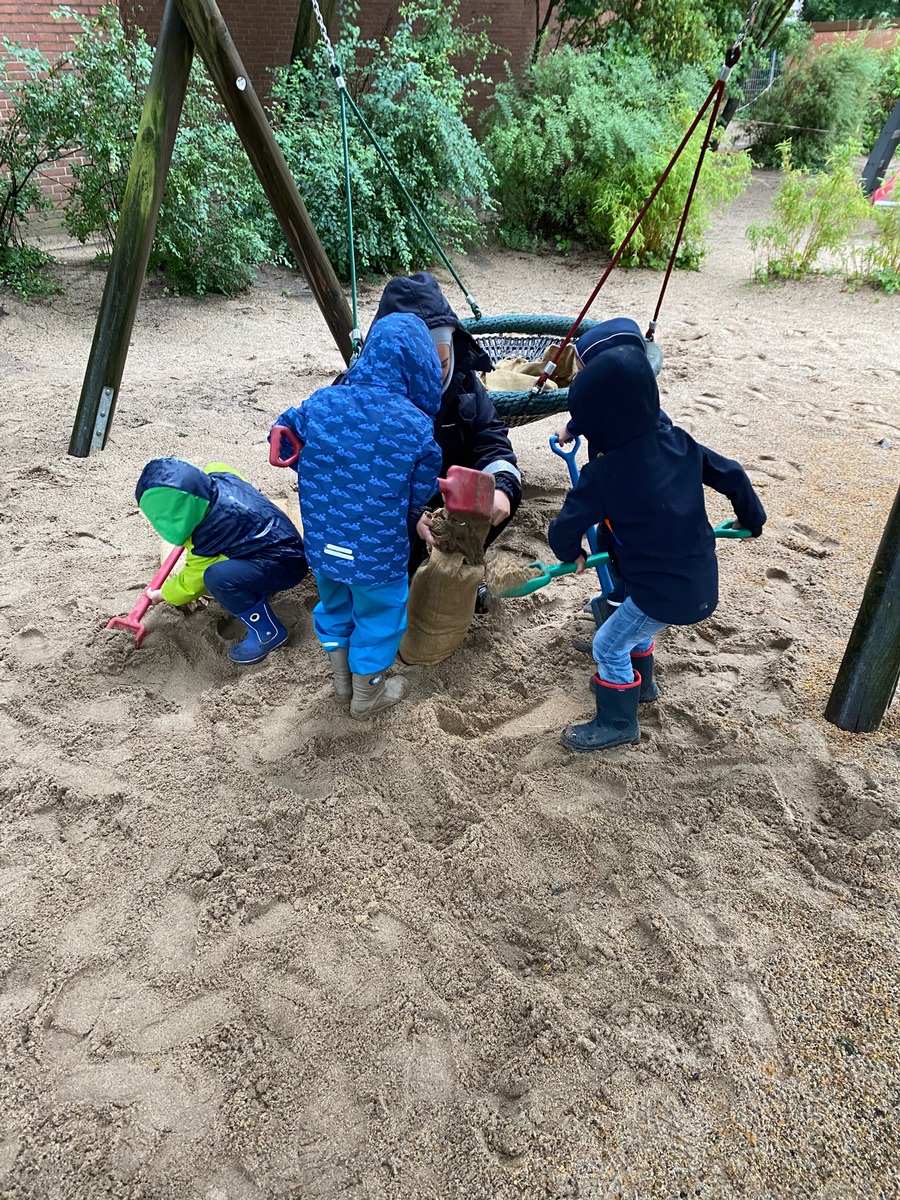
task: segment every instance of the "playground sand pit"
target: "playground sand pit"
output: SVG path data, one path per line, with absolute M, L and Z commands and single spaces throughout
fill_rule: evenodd
M 312 627 L 313 581 L 275 601 L 292 632 L 289 645 L 260 666 L 239 671 L 224 655 L 238 630 L 214 603 L 190 613 L 153 609 L 142 649 L 104 623 L 131 608 L 158 563 L 159 546 L 132 499 L 141 465 L 157 454 L 226 461 L 292 508 L 291 474 L 267 466 L 266 431 L 275 415 L 336 374 L 341 363 L 302 279 L 274 271 L 240 299 L 169 299 L 155 280 L 145 287 L 109 449 L 84 461 L 65 453 L 104 278 L 81 250 L 64 249 L 63 294 L 49 307 L 4 298 L 0 345 L 3 384 L 0 843 L 0 1193 L 11 1199 L 357 1200 L 730 1197 L 895 1198 L 900 1101 L 900 790 L 898 705 L 874 736 L 840 734 L 821 714 L 897 484 L 900 440 L 897 299 L 844 289 L 832 278 L 765 290 L 750 288 L 745 226 L 765 215 L 775 178 L 758 174 L 750 192 L 719 219 L 703 271 L 675 277 L 661 324 L 663 407 L 703 441 L 745 462 L 770 515 L 762 540 L 720 543 L 721 607 L 707 622 L 659 638 L 660 702 L 643 714 L 640 746 L 574 757 L 558 744 L 561 728 L 590 714 L 589 663 L 570 646 L 594 589 L 589 575 L 567 577 L 476 620 L 462 648 L 438 668 L 410 667 L 411 698 L 369 725 L 352 722 L 336 703 Z M 598 259 L 482 252 L 459 264 L 485 311 L 576 312 L 602 269 Z M 553 420 L 514 430 L 526 499 L 501 548 L 520 562 L 551 559 L 544 532 L 567 492 L 566 470 L 546 446 Z M 660 277 L 636 271 L 614 275 L 596 314 L 649 316 Z M 722 497 L 709 496 L 713 520 L 730 515 Z M 366 322 L 379 297 L 375 286 L 362 297 Z

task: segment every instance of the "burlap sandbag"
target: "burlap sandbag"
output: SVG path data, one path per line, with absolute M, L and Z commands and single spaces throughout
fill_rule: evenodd
M 498 367 L 483 376 L 486 389 L 493 392 L 508 391 L 529 391 L 535 383 L 535 377 L 516 369 Z M 556 384 L 549 380 L 545 383 L 547 390 L 556 390 Z
M 408 607 L 408 624 L 399 652 L 403 661 L 409 664 L 435 665 L 449 657 L 465 639 L 473 618 L 478 585 L 484 578 L 484 553 L 483 544 L 490 522 L 465 520 L 439 509 L 434 515 L 432 530 L 436 543 L 426 561 L 420 566 L 411 583 Z
M 559 345 L 551 344 L 539 360 L 531 361 L 519 357 L 497 361 L 493 371 L 485 374 L 483 378 L 486 388 L 491 391 L 507 391 L 522 390 L 533 385 L 533 380 L 541 374 L 545 366 L 559 349 Z M 551 380 L 547 381 L 545 387 L 549 390 L 559 387 L 567 387 L 573 380 L 578 368 L 574 345 L 570 343 L 563 352 L 557 364 Z M 512 378 L 513 374 L 524 376 L 527 382 L 517 381 Z

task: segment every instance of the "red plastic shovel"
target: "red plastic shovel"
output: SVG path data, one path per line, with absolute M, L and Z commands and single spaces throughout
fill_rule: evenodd
M 476 518 L 490 518 L 492 513 L 495 487 L 493 476 L 488 473 L 454 465 L 449 468 L 446 479 L 438 478 L 438 485 L 443 497 L 446 509 L 454 514 Z
M 159 589 L 171 573 L 183 552 L 183 547 L 174 547 L 142 593 L 137 603 L 126 617 L 113 617 L 107 624 L 106 629 L 124 629 L 132 631 L 135 635 L 136 647 L 140 647 L 147 630 L 141 620 L 151 603 L 150 591 Z

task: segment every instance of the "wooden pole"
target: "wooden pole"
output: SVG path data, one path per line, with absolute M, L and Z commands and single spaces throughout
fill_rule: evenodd
M 72 456 L 87 457 L 92 450 L 105 448 L 118 396 L 141 289 L 144 280 L 193 57 L 193 42 L 173 0 L 167 0 L 139 127 L 103 295 L 68 451 Z
M 351 335 L 353 324 L 351 313 L 338 278 L 323 248 L 219 9 L 214 0 L 176 0 L 198 51 L 203 58 L 288 241 L 307 280 L 345 362 L 349 362 L 352 350 Z
M 900 491 L 899 489 L 871 570 L 862 601 L 825 713 L 826 718 L 840 728 L 854 732 L 871 732 L 879 727 L 895 692 L 900 674 Z

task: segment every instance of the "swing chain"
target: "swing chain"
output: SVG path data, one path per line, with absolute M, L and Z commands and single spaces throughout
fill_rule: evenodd
M 352 238 L 352 216 L 349 192 L 350 176 L 347 142 L 346 104 L 348 104 L 421 225 L 440 258 L 460 288 L 476 319 L 480 320 L 483 314 L 476 300 L 467 290 L 419 208 L 415 203 L 381 146 L 372 130 L 346 86 L 346 82 L 336 56 L 318 0 L 311 0 L 313 11 L 324 43 L 330 66 L 341 100 L 341 113 L 345 160 L 345 178 L 348 191 L 348 220 L 351 243 L 351 268 L 354 297 L 354 325 L 357 325 L 355 297 L 355 265 Z M 359 329 L 353 329 L 351 336 L 355 335 L 361 345 Z
M 340 79 L 338 86 L 344 86 L 337 63 L 334 49 L 328 33 L 327 27 L 324 18 L 317 0 L 311 0 L 312 7 L 316 18 L 329 60 L 333 74 Z

